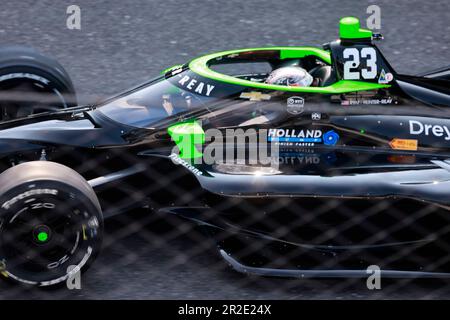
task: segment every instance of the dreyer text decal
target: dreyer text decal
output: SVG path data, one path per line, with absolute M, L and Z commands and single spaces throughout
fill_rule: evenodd
M 440 137 L 449 142 L 450 138 L 450 129 L 449 127 L 445 125 L 431 124 L 424 123 L 420 121 L 414 120 L 409 120 L 409 131 L 411 135 L 422 135 L 429 136 Z
M 201 95 L 210 96 L 215 87 L 215 86 L 198 80 L 190 77 L 191 76 L 185 75 L 177 82 L 184 88 L 192 92 L 193 92 L 197 93 Z

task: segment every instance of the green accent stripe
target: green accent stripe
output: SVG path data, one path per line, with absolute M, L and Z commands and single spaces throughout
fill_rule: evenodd
M 325 62 L 331 65 L 331 57 L 329 52 L 327 51 L 312 47 L 277 47 L 271 49 L 280 50 L 280 59 L 302 58 L 308 56 L 313 55 L 319 58 Z
M 179 149 L 180 155 L 179 153 L 180 158 L 185 159 L 191 159 L 200 157 L 203 155 L 201 151 L 197 150 L 196 145 L 199 144 L 203 144 L 205 141 L 205 133 L 200 124 L 196 121 L 185 122 L 177 123 L 169 127 L 168 127 L 167 131 Z
M 237 53 L 251 51 L 267 51 L 280 50 L 280 59 L 296 58 L 300 58 L 311 55 L 316 56 L 331 65 L 331 58 L 329 52 L 317 48 L 309 47 L 271 47 L 269 48 L 255 48 L 235 50 L 215 53 L 196 58 L 189 63 L 190 70 L 199 75 L 213 80 L 242 86 L 269 90 L 273 90 L 291 92 L 305 92 L 325 94 L 338 94 L 356 91 L 372 90 L 391 87 L 389 85 L 358 81 L 342 80 L 326 87 L 294 87 L 261 83 L 246 80 L 219 73 L 209 68 L 209 63 L 212 59 Z

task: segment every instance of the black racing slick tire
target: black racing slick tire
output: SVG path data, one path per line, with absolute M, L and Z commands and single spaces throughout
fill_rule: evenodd
M 84 272 L 93 261 L 100 250 L 103 233 L 103 217 L 99 202 L 93 190 L 86 180 L 73 170 L 60 164 L 47 161 L 35 161 L 20 164 L 7 170 L 0 175 L 0 276 L 17 283 L 32 286 L 44 287 L 60 284 L 71 281 Z
M 13 119 L 25 117 L 32 114 L 55 110 L 69 107 L 77 105 L 74 87 L 68 74 L 62 66 L 54 59 L 44 55 L 32 48 L 21 46 L 0 46 L 0 121 L 5 121 Z

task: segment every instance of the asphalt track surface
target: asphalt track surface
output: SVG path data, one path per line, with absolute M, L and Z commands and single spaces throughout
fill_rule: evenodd
M 92 102 L 140 83 L 156 75 L 163 69 L 206 53 L 235 48 L 280 45 L 309 45 L 318 46 L 337 37 L 339 17 L 353 15 L 365 19 L 367 5 L 374 4 L 381 6 L 382 30 L 385 39 L 380 46 L 387 59 L 398 72 L 412 74 L 447 65 L 450 59 L 450 6 L 447 0 L 431 1 L 297 1 L 293 0 L 273 1 L 248 0 L 244 1 L 169 0 L 159 1 L 128 0 L 114 1 L 70 0 L 40 1 L 5 0 L 1 2 L 0 19 L 0 44 L 10 43 L 30 45 L 57 58 L 71 75 L 78 93 L 80 103 Z M 229 270 L 217 255 L 212 244 L 183 230 L 166 241 L 153 243 L 149 240 L 165 236 L 159 222 L 146 223 L 146 213 L 141 212 L 107 224 L 106 241 L 107 245 L 93 266 L 82 278 L 82 290 L 23 290 L 0 282 L 0 299 L 42 298 L 109 299 L 299 299 L 446 298 L 450 297 L 449 283 L 438 281 L 417 281 L 406 284 L 400 281 L 386 281 L 382 283 L 382 290 L 368 291 L 364 279 L 345 282 L 341 280 L 290 280 L 249 278 Z M 67 30 L 66 25 L 66 9 L 71 3 L 81 6 L 81 30 Z M 140 216 L 131 228 L 123 228 L 123 222 L 134 221 L 135 215 Z M 191 250 L 199 245 L 202 241 L 202 250 Z

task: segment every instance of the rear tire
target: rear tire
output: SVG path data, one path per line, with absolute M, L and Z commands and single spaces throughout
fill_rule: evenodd
M 76 100 L 75 91 L 71 80 L 69 76 L 62 66 L 54 59 L 44 55 L 31 48 L 20 46 L 5 46 L 0 48 L 0 121 L 4 121 L 27 116 L 36 113 L 51 111 L 76 105 Z
M 92 262 L 100 250 L 103 232 L 103 217 L 97 197 L 87 181 L 76 172 L 65 166 L 53 162 L 43 161 L 34 161 L 21 164 L 7 170 L 0 175 L 0 276 L 26 285 L 37 286 L 49 286 L 63 283 L 80 271 L 85 271 Z

